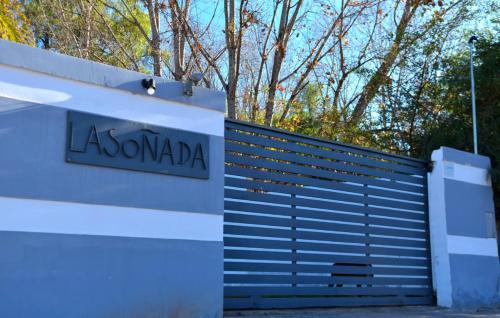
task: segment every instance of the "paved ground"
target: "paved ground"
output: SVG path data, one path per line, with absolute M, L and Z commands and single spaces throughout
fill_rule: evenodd
M 400 317 L 407 318 L 434 318 L 438 317 L 451 318 L 471 318 L 496 317 L 500 318 L 500 309 L 482 310 L 476 312 L 464 311 L 453 311 L 442 309 L 436 307 L 420 306 L 408 306 L 406 307 L 375 307 L 353 308 L 312 309 L 294 310 L 270 310 L 236 311 L 229 311 L 225 312 L 224 317 L 260 318 L 350 318 L 396 318 Z

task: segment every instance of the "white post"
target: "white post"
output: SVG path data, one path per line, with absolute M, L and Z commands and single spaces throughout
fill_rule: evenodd
M 473 136 L 474 150 L 474 154 L 478 155 L 478 146 L 477 133 L 476 112 L 475 89 L 474 73 L 473 60 L 474 42 L 478 40 L 477 39 L 474 35 L 469 39 L 470 55 L 470 66 L 471 88 L 472 109 L 473 125 Z
M 428 178 L 429 204 L 429 216 L 433 280 L 439 306 L 472 309 L 500 304 L 499 265 L 494 213 L 493 195 L 489 173 L 490 163 L 489 158 L 449 148 L 443 147 L 432 153 L 433 168 Z

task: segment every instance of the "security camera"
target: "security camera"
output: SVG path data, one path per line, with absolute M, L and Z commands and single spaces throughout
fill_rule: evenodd
M 192 73 L 189 78 L 189 80 L 194 81 L 192 82 L 196 85 L 198 85 L 198 84 L 203 78 L 203 73 L 195 72 L 197 73 Z
M 184 95 L 188 96 L 192 96 L 193 94 L 193 85 L 196 86 L 203 78 L 203 73 L 192 73 L 184 84 Z

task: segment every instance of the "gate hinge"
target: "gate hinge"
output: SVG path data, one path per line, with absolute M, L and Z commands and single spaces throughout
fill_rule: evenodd
M 434 162 L 432 161 L 430 161 L 426 163 L 425 168 L 426 166 L 426 171 L 428 172 L 432 172 L 432 171 L 434 167 Z

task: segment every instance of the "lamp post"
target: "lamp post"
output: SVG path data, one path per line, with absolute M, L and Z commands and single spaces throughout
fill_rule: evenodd
M 468 42 L 470 50 L 470 66 L 471 88 L 472 106 L 473 128 L 473 134 L 474 150 L 474 154 L 478 154 L 477 130 L 476 117 L 476 112 L 475 91 L 474 72 L 473 63 L 473 59 L 474 43 L 479 39 L 475 36 L 471 36 Z

